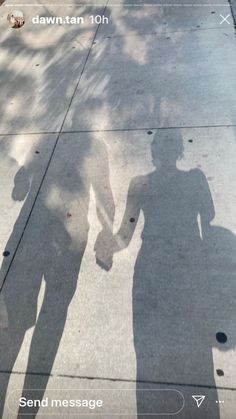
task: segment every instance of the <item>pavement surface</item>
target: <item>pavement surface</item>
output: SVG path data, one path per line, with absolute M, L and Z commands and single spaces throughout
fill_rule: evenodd
M 127 1 L 87 2 L 82 5 L 54 0 L 47 3 L 21 1 L 19 6 L 15 0 L 4 2 L 0 9 L 0 116 L 0 248 L 1 260 L 0 283 L 0 416 L 5 419 L 25 417 L 87 417 L 91 414 L 104 418 L 129 418 L 178 417 L 182 419 L 234 419 L 236 398 L 235 325 L 236 295 L 236 217 L 236 175 L 235 170 L 236 148 L 236 39 L 230 4 L 219 0 L 200 1 L 193 5 L 177 0 L 161 5 L 156 2 Z M 84 24 L 37 25 L 32 23 L 32 16 L 68 16 L 83 16 Z M 21 29 L 11 29 L 6 18 L 13 10 L 23 10 L 26 23 Z M 68 405 L 70 400 L 102 400 L 103 405 L 95 408 Z M 38 401 L 35 406 L 19 406 L 21 397 Z M 206 396 L 199 409 L 192 395 Z M 90 23 L 90 15 L 102 17 L 102 23 Z

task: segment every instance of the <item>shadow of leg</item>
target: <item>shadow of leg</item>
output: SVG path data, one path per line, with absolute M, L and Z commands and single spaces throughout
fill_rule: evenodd
M 22 396 L 27 399 L 42 400 L 46 388 L 50 377 L 52 368 L 58 349 L 64 329 L 69 305 L 76 289 L 77 281 L 81 259 L 79 254 L 74 258 L 70 256 L 66 260 L 65 265 L 55 268 L 52 275 L 45 276 L 46 284 L 45 293 L 39 316 L 35 328 L 31 343 L 27 369 Z M 18 413 L 19 419 L 24 414 L 31 418 L 35 418 L 40 407 L 35 407 L 20 407 Z
M 16 328 L 10 327 L 0 331 L 0 358 L 1 362 L 0 381 L 0 417 L 3 418 L 4 407 L 6 406 L 7 389 L 13 368 L 19 352 L 23 341 L 25 332 L 21 329 L 17 330 Z

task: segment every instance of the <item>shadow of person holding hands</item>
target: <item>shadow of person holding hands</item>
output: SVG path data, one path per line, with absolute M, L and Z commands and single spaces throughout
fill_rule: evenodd
M 114 203 L 109 180 L 109 164 L 105 142 L 86 136 L 78 138 L 60 139 L 35 205 L 29 223 L 25 230 L 23 239 L 4 285 L 2 292 L 4 307 L 8 317 L 8 327 L 1 330 L 0 350 L 2 367 L 5 371 L 0 374 L 1 386 L 1 409 L 3 409 L 9 379 L 28 328 L 34 327 L 30 346 L 22 396 L 28 399 L 42 399 L 48 382 L 64 329 L 69 305 L 75 292 L 81 263 L 87 242 L 89 229 L 88 214 L 91 186 L 95 193 L 97 215 L 102 227 L 96 242 L 97 258 L 101 255 L 103 243 L 107 243 L 111 235 L 114 216 Z M 34 170 L 34 162 L 30 162 L 28 167 L 22 167 L 16 175 L 12 196 L 14 200 L 22 200 L 26 198 L 22 211 L 26 208 L 34 180 L 37 174 Z M 21 407 L 19 411 L 19 417 L 28 414 L 32 419 L 37 415 L 38 407 Z M 43 280 L 45 287 L 40 304 L 38 300 Z M 6 248 L 10 248 L 14 237 L 14 228 Z M 20 222 L 21 214 L 16 224 Z
M 215 387 L 212 352 L 214 333 L 212 321 L 208 321 L 209 317 L 209 307 L 211 296 L 207 294 L 208 287 L 206 249 L 211 240 L 211 221 L 215 215 L 213 202 L 206 178 L 202 171 L 197 168 L 186 171 L 177 168 L 177 161 L 183 158 L 183 140 L 179 131 L 164 130 L 156 133 L 151 148 L 155 170 L 150 174 L 133 178 L 129 186 L 126 207 L 121 226 L 114 238 L 114 252 L 120 251 L 128 246 L 132 238 L 141 210 L 144 216 L 144 227 L 142 233 L 142 244 L 135 263 L 133 283 L 133 329 L 137 368 L 137 413 L 140 418 L 152 418 L 151 414 L 176 412 L 181 406 L 176 407 L 166 392 L 159 393 L 150 401 L 149 394 L 142 389 L 175 388 L 181 391 L 188 402 L 180 418 L 219 418 L 219 411 L 215 401 L 217 397 Z M 197 416 L 195 403 L 191 398 L 191 394 L 201 394 L 201 384 L 214 388 L 209 397 L 212 401 L 211 407 L 207 404 L 207 410 L 201 409 L 201 415 Z M 209 305 L 203 304 L 207 295 Z

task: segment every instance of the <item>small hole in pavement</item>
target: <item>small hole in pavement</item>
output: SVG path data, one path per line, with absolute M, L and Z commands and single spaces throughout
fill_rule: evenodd
M 220 332 L 216 333 L 216 339 L 219 343 L 223 343 L 222 344 L 227 342 L 227 337 L 225 333 L 223 332 Z
M 189 139 L 188 142 L 192 143 L 194 141 L 191 139 Z
M 216 371 L 218 376 L 224 376 L 224 371 L 220 369 L 217 369 Z
M 35 154 L 39 154 L 40 153 L 37 149 L 35 152 Z
M 132 223 L 135 222 L 135 218 L 131 217 L 129 221 Z
M 6 250 L 6 251 L 3 252 L 3 256 L 6 257 L 8 257 L 10 254 L 10 252 Z
M 153 133 L 150 129 L 147 133 L 149 135 L 151 135 Z

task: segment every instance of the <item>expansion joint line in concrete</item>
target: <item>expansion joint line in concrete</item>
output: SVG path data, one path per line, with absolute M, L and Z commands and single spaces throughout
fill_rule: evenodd
M 20 371 L 0 370 L 0 374 L 26 375 L 37 376 L 45 376 L 54 378 L 59 379 L 57 378 L 73 379 L 95 381 L 101 381 L 112 382 L 142 384 L 154 385 L 169 386 L 187 387 L 194 388 L 201 388 L 221 390 L 232 391 L 236 391 L 236 387 L 215 386 L 211 385 L 194 383 L 167 382 L 165 381 L 143 380 L 138 380 L 122 378 L 103 377 L 95 376 L 85 376 L 65 374 L 57 374 L 36 372 L 32 372 L 28 371 L 24 372 Z
M 10 133 L 0 134 L 0 137 L 12 136 L 43 135 L 73 134 L 90 133 L 95 133 L 118 132 L 133 132 L 137 131 L 158 130 L 175 130 L 182 129 L 180 130 L 187 129 L 198 129 L 231 128 L 235 128 L 236 124 L 217 124 L 215 125 L 197 125 L 175 126 L 157 127 L 159 126 L 151 127 L 153 126 L 134 128 L 128 128 L 102 129 L 80 130 L 46 131 L 30 132 Z

